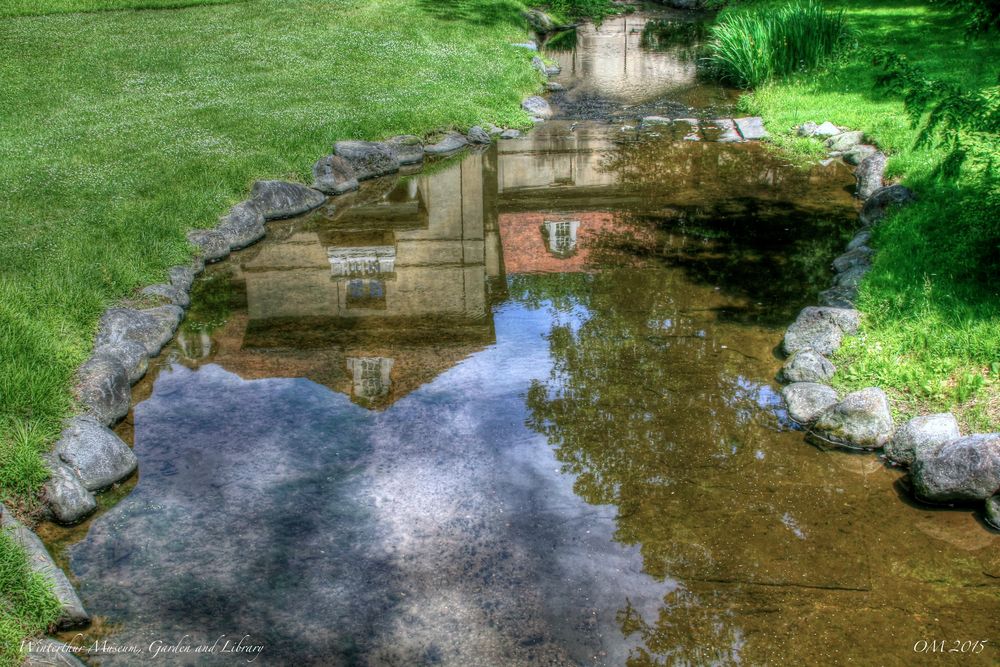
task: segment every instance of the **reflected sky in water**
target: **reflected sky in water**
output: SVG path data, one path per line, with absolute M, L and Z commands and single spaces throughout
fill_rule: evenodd
M 967 515 L 912 508 L 896 497 L 894 474 L 869 457 L 811 449 L 787 422 L 773 383 L 782 324 L 829 282 L 829 262 L 850 235 L 854 209 L 839 169 L 795 170 L 757 146 L 697 144 L 554 123 L 538 132 L 416 176 L 374 182 L 312 215 L 272 224 L 267 240 L 210 269 L 200 282 L 184 328 L 135 391 L 138 403 L 121 431 L 132 436 L 140 463 L 138 484 L 121 502 L 64 536 L 66 555 L 87 607 L 101 619 L 90 634 L 121 643 L 248 636 L 265 646 L 258 665 L 633 665 L 871 662 L 908 655 L 914 641 L 932 635 L 989 637 L 996 629 L 997 542 Z M 196 664 L 236 664 L 234 658 L 215 655 Z M 106 656 L 99 664 L 134 664 L 131 658 Z M 879 643 L 870 642 L 872 627 L 885 628 Z

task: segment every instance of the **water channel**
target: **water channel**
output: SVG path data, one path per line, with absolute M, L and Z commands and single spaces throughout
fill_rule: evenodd
M 947 664 L 951 656 L 914 654 L 919 640 L 1000 640 L 998 540 L 969 513 L 909 505 L 896 472 L 873 457 L 811 448 L 786 417 L 774 381 L 782 328 L 830 282 L 829 262 L 854 232 L 853 178 L 843 165 L 796 167 L 762 145 L 681 141 L 667 134 L 624 132 L 614 116 L 624 107 L 715 112 L 733 99 L 730 91 L 697 82 L 687 45 L 656 42 L 642 28 L 661 17 L 628 16 L 580 30 L 575 43 L 551 54 L 563 64 L 561 114 L 578 118 L 548 122 L 527 135 L 408 175 L 376 181 L 302 218 L 271 223 L 267 239 L 207 269 L 181 332 L 134 391 L 136 406 L 119 430 L 132 441 L 140 462 L 138 478 L 116 492 L 99 515 L 77 528 L 47 530 L 97 621 L 83 636 L 120 645 L 211 644 L 221 636 L 263 646 L 256 665 L 510 665 Z M 159 655 L 159 664 L 243 664 L 248 655 Z M 102 655 L 93 665 L 138 665 L 134 655 Z M 992 664 L 994 650 L 961 657 L 962 664 Z

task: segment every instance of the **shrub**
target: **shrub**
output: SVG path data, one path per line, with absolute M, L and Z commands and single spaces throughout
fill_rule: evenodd
M 822 5 L 811 1 L 803 3 L 792 3 L 779 8 L 736 9 L 724 12 L 711 31 L 707 61 L 719 78 L 745 88 L 755 87 L 771 79 L 815 67 L 831 55 L 849 34 L 843 11 L 829 12 Z

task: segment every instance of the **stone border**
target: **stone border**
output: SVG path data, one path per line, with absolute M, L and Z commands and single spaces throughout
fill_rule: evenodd
M 781 392 L 791 419 L 806 429 L 806 439 L 818 445 L 873 451 L 882 449 L 886 460 L 908 469 L 915 498 L 927 503 L 984 502 L 986 522 L 1000 530 L 1000 433 L 961 435 L 956 418 L 950 413 L 917 416 L 896 429 L 885 391 L 873 386 L 841 396 L 829 385 L 837 369 L 827 358 L 840 348 L 844 337 L 857 334 L 862 315 L 854 306 L 859 284 L 870 269 L 875 250 L 870 247 L 871 231 L 890 211 L 913 202 L 917 198 L 907 187 L 897 184 L 884 186 L 883 179 L 887 157 L 873 145 L 864 143 L 864 133 L 826 123 L 805 123 L 797 129 L 799 136 L 822 138 L 829 154 L 825 164 L 837 158 L 856 166 L 857 196 L 864 202 L 859 217 L 862 228 L 831 265 L 836 272 L 832 287 L 819 294 L 820 305 L 805 307 L 784 334 L 782 349 L 787 356 L 778 378 L 785 384 Z

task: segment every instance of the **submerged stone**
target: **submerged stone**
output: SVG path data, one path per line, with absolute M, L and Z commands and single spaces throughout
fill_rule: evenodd
M 841 401 L 832 406 L 817 419 L 812 433 L 822 440 L 850 447 L 866 449 L 876 449 L 882 447 L 892 435 L 894 426 L 887 398 L 881 389 L 873 387 L 850 393 Z
M 782 394 L 790 417 L 799 424 L 808 425 L 817 419 L 821 414 L 838 401 L 837 391 L 827 385 L 813 382 L 796 382 L 783 387 Z
M 972 435 L 950 441 L 931 449 L 916 451 L 910 477 L 917 497 L 934 502 L 985 500 L 996 494 L 1000 487 L 1000 433 Z
M 884 452 L 887 458 L 897 464 L 908 466 L 914 462 L 918 452 L 935 448 L 945 443 L 959 438 L 960 434 L 957 419 L 950 413 L 942 413 L 915 417 L 899 428 L 884 448 Z
M 739 142 L 743 140 L 739 133 L 737 132 L 735 123 L 729 119 L 715 119 L 702 127 L 706 140 L 724 143 L 730 143 Z

